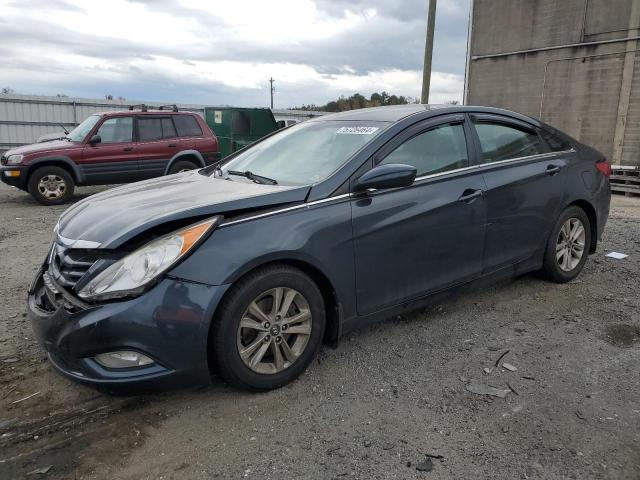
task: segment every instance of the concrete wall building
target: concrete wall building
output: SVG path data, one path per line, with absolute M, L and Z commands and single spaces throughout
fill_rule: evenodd
M 615 164 L 640 166 L 640 0 L 473 0 L 471 16 L 465 95 L 465 104 L 499 106 L 539 118 L 603 152 Z

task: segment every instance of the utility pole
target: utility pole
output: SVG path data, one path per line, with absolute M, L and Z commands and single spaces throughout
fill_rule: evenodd
M 272 111 L 274 106 L 273 101 L 273 96 L 275 89 L 273 85 L 274 81 L 275 80 L 271 77 L 269 80 L 270 86 L 270 104 Z
M 429 103 L 429 95 L 432 59 L 434 33 L 436 8 L 437 0 L 429 0 L 427 25 L 425 49 L 424 57 L 422 90 L 421 99 L 421 103 L 425 104 Z

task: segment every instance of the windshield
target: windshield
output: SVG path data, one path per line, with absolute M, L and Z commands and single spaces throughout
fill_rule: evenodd
M 79 142 L 83 141 L 88 134 L 99 120 L 101 116 L 99 115 L 91 115 L 70 132 L 67 136 L 68 139 L 75 142 Z
M 253 146 L 224 165 L 222 169 L 225 176 L 230 172 L 248 172 L 275 180 L 278 184 L 301 185 L 313 184 L 324 180 L 339 168 L 358 150 L 378 135 L 388 124 L 383 122 L 326 121 L 317 121 L 297 124 L 270 137 Z M 233 181 L 242 177 L 233 176 Z

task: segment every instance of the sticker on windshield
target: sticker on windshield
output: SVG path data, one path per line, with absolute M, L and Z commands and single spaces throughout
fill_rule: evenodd
M 367 135 L 371 135 L 375 133 L 380 128 L 376 127 L 360 126 L 356 126 L 354 127 L 342 127 L 337 130 L 336 134 L 346 134 Z

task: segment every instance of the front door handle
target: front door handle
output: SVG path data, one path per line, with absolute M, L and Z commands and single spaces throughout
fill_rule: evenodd
M 133 150 L 133 148 L 131 147 L 126 147 L 122 149 L 124 150 L 122 151 L 128 152 Z
M 548 165 L 545 172 L 549 175 L 554 175 L 561 171 L 561 167 L 556 165 L 550 164 L 552 165 Z
M 169 144 L 168 147 L 175 148 L 177 147 L 177 144 Z
M 466 203 L 470 203 L 475 199 L 482 196 L 484 192 L 480 189 L 475 190 L 473 189 L 467 189 L 463 192 L 462 196 L 459 197 L 458 201 L 461 202 Z

